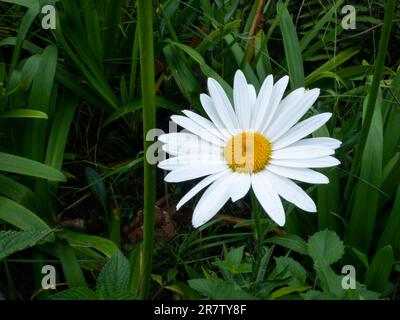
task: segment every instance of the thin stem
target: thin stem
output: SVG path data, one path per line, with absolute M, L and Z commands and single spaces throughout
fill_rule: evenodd
M 143 118 L 144 152 L 146 154 L 151 142 L 145 139 L 148 131 L 155 128 L 155 85 L 154 62 L 153 33 L 153 16 L 152 1 L 148 0 L 138 0 L 138 7 L 139 46 L 140 59 Z M 144 230 L 141 260 L 141 273 L 140 296 L 143 299 L 147 299 L 149 295 L 151 283 L 151 272 L 154 230 L 155 198 L 156 175 L 155 166 L 144 160 Z
M 254 221 L 255 231 L 254 235 L 256 243 L 257 259 L 258 262 L 262 255 L 263 240 L 264 232 L 263 226 L 261 222 L 261 209 L 257 199 L 253 191 L 251 193 L 252 216 L 252 217 Z

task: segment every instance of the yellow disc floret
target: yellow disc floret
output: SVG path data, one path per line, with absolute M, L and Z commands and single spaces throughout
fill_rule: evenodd
M 241 173 L 256 173 L 262 171 L 267 165 L 271 159 L 272 149 L 271 144 L 266 137 L 256 132 L 243 132 L 232 137 L 228 142 L 224 150 L 224 156 L 229 166 L 233 171 Z

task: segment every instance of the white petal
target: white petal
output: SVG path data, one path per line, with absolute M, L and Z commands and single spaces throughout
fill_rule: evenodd
M 265 134 L 269 137 L 270 141 L 276 141 L 280 137 L 285 134 L 288 130 L 300 120 L 311 107 L 319 96 L 320 90 L 318 89 L 314 89 L 304 92 L 304 88 L 299 88 L 294 91 L 287 96 L 281 103 L 278 108 L 277 113 L 272 122 L 265 132 Z
M 252 84 L 248 84 L 249 100 L 249 102 L 252 107 L 252 109 L 255 103 L 257 98 L 257 94 L 255 88 Z
M 294 146 L 319 146 L 333 149 L 334 150 L 340 147 L 342 143 L 342 142 L 336 139 L 328 137 L 317 137 L 315 138 L 309 138 L 301 140 L 298 141 L 290 145 L 291 147 Z
M 272 96 L 273 90 L 273 78 L 270 74 L 264 81 L 262 85 L 256 101 L 255 108 L 255 112 L 254 114 L 255 116 L 253 129 L 258 130 L 264 125 L 266 116 L 268 114 L 270 102 Z
M 267 129 L 270 124 L 274 116 L 288 84 L 289 78 L 288 76 L 285 76 L 278 80 L 273 87 L 273 90 L 272 95 L 269 102 L 269 105 L 263 105 L 259 107 L 264 108 L 268 109 L 267 110 L 260 128 L 258 131 L 263 132 Z
M 236 114 L 240 125 L 244 129 L 248 129 L 250 123 L 251 109 L 251 104 L 249 104 L 249 94 L 248 85 L 244 75 L 239 69 L 235 74 L 234 81 L 233 95 Z
M 322 168 L 335 166 L 341 163 L 340 162 L 340 161 L 333 157 L 329 156 L 325 157 L 316 158 L 308 159 L 272 159 L 270 160 L 270 164 L 272 164 L 282 166 L 298 168 L 306 168 L 304 167 L 313 168 Z
M 260 174 L 254 174 L 251 176 L 252 182 L 252 187 L 258 200 L 266 212 L 271 218 L 275 222 L 280 226 L 283 226 L 285 223 L 285 215 L 282 203 L 277 192 L 268 180 L 264 179 L 264 177 L 261 172 Z
M 226 174 L 232 172 L 230 171 L 232 170 L 228 169 L 227 170 L 208 176 L 202 180 L 186 193 L 184 197 L 180 200 L 176 206 L 177 210 L 178 210 L 186 203 L 191 199 L 199 192 L 207 186 L 213 182 Z
M 188 180 L 196 179 L 204 176 L 216 173 L 222 171 L 226 170 L 228 168 L 226 164 L 222 163 L 213 165 L 207 164 L 189 165 L 177 168 L 172 171 L 166 175 L 164 180 L 169 183 L 174 182 L 180 182 Z
M 212 155 L 222 155 L 222 149 L 216 146 L 211 144 L 207 144 L 202 141 L 201 143 L 193 144 L 188 143 L 180 144 L 169 143 L 162 146 L 162 150 L 172 156 L 176 156 L 193 155 L 191 154 L 199 155 L 203 154 Z
M 208 89 L 214 105 L 215 109 L 219 116 L 225 126 L 227 130 L 236 129 L 240 128 L 238 120 L 230 102 L 226 94 L 221 86 L 217 81 L 212 78 L 208 78 Z
M 279 175 L 292 179 L 304 182 L 315 184 L 325 184 L 329 183 L 329 179 L 322 174 L 316 171 L 306 168 L 294 168 L 278 166 L 271 164 L 267 165 L 267 170 Z
M 163 150 L 171 155 L 178 156 L 176 155 L 199 154 L 222 155 L 223 150 L 222 147 L 217 146 L 207 141 L 202 139 L 198 136 L 190 133 L 183 132 L 174 133 L 164 134 L 159 137 L 158 140 L 165 143 L 162 147 Z
M 235 202 L 239 200 L 245 196 L 248 192 L 251 186 L 251 178 L 249 174 L 239 173 L 234 172 L 236 173 L 233 173 L 233 180 L 231 184 L 230 194 L 231 196 L 232 201 Z
M 225 162 L 221 155 L 213 155 L 206 154 L 202 155 L 187 155 L 179 156 L 171 158 L 161 161 L 158 165 L 159 168 L 165 170 L 174 170 L 181 167 L 191 165 L 195 165 L 210 164 L 208 165 L 224 164 Z
M 192 219 L 192 223 L 195 228 L 199 227 L 209 221 L 223 206 L 227 202 L 229 198 L 229 192 L 231 181 L 232 173 L 227 173 L 227 174 L 213 182 L 213 184 L 206 190 L 201 198 L 198 203 L 194 211 Z
M 306 159 L 322 157 L 329 156 L 334 154 L 334 150 L 329 148 L 309 145 L 310 146 L 291 146 L 281 149 L 273 151 L 272 155 L 272 159 Z
M 318 115 L 311 117 L 297 124 L 281 137 L 275 141 L 270 141 L 273 142 L 273 150 L 281 149 L 305 137 L 311 133 L 318 129 L 322 126 L 329 120 L 332 115 L 331 113 L 323 113 Z
M 217 109 L 211 97 L 206 94 L 200 94 L 200 100 L 203 107 L 208 116 L 218 129 L 225 138 L 229 140 L 233 133 L 232 131 L 232 133 L 228 131 L 227 126 L 220 117 L 217 111 Z
M 227 141 L 228 139 L 224 136 L 221 133 L 217 128 L 214 123 L 213 123 L 209 120 L 191 111 L 187 110 L 183 110 L 182 113 L 184 114 L 195 122 L 202 127 L 223 141 Z
M 289 179 L 275 174 L 268 171 L 263 172 L 263 174 L 271 183 L 274 187 L 280 196 L 286 200 L 292 203 L 301 209 L 308 212 L 316 212 L 316 206 L 314 202 L 307 193 L 302 190 L 299 186 Z
M 197 135 L 203 139 L 208 141 L 218 146 L 222 146 L 226 143 L 223 142 L 216 136 L 200 126 L 195 122 L 191 119 L 184 116 L 174 115 L 170 117 L 174 122 L 189 131 Z

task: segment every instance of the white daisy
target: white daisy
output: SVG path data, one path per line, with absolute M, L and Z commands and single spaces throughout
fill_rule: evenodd
M 177 205 L 177 210 L 205 187 L 209 186 L 200 199 L 194 211 L 192 221 L 194 227 L 199 227 L 211 219 L 230 198 L 234 202 L 244 197 L 251 187 L 264 210 L 281 227 L 285 222 L 285 213 L 280 197 L 292 203 L 304 211 L 316 212 L 315 202 L 292 180 L 316 184 L 325 184 L 329 182 L 328 178 L 322 174 L 311 169 L 335 166 L 341 163 L 332 156 L 342 142 L 331 138 L 304 138 L 325 124 L 331 118 L 331 113 L 322 113 L 297 123 L 313 105 L 320 93 L 319 89 L 306 90 L 301 88 L 295 90 L 282 99 L 289 79 L 286 75 L 274 84 L 272 75 L 266 78 L 258 94 L 253 86 L 248 84 L 242 72 L 238 70 L 235 74 L 233 92 L 234 109 L 220 84 L 212 78 L 208 79 L 209 95 L 201 94 L 200 98 L 202 105 L 210 120 L 188 110 L 183 111 L 184 116 L 175 115 L 171 117 L 172 121 L 187 130 L 163 135 L 158 138 L 164 144 L 162 149 L 173 157 L 158 163 L 161 169 L 172 171 L 165 176 L 165 182 L 180 182 L 205 177 L 186 194 Z

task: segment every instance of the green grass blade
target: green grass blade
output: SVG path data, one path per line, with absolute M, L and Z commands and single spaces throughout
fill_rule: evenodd
M 354 196 L 349 222 L 347 237 L 348 243 L 363 252 L 368 253 L 372 240 L 375 224 L 376 217 L 378 210 L 380 195 L 379 187 L 382 179 L 382 164 L 383 136 L 381 106 L 381 101 L 382 97 L 378 96 L 374 110 L 374 114 L 372 120 L 365 149 L 361 161 L 361 168 L 359 178 L 354 189 Z M 369 105 L 370 94 L 364 101 L 364 111 Z
M 393 251 L 391 246 L 387 245 L 378 251 L 375 255 L 366 274 L 365 278 L 365 282 L 369 290 L 373 290 L 382 293 L 388 283 L 390 275 L 392 269 L 393 259 Z
M 345 195 L 348 199 L 354 181 L 354 177 L 361 165 L 362 158 L 369 134 L 374 112 L 376 102 L 378 97 L 378 93 L 384 65 L 385 58 L 388 52 L 388 47 L 395 9 L 396 0 L 387 0 L 385 6 L 385 10 L 383 26 L 381 33 L 377 58 L 373 77 L 369 94 L 369 98 L 363 123 L 360 140 L 357 147 L 351 169 L 350 176 L 346 186 Z
M 41 111 L 34 110 L 28 109 L 16 109 L 14 110 L 10 110 L 0 113 L 0 119 L 3 118 L 29 118 L 44 119 L 48 119 L 48 118 L 47 114 Z
M 400 227 L 400 185 L 398 186 L 396 198 L 388 219 L 385 225 L 385 228 L 378 244 L 378 248 L 381 248 L 385 246 L 390 244 L 392 247 L 397 259 L 400 257 L 400 231 L 399 233 Z
M 5 153 L 0 152 L 0 171 L 3 171 L 45 179 L 52 181 L 66 181 L 66 178 L 62 172 L 49 166 L 36 161 L 21 157 Z
M 288 11 L 286 7 L 281 3 L 283 2 L 278 2 L 277 7 L 277 11 L 282 13 L 279 22 L 282 34 L 284 48 L 290 80 L 291 85 L 291 89 L 295 89 L 300 87 L 304 87 L 304 76 L 303 61 L 300 47 L 295 27 Z
M 140 57 L 142 98 L 143 108 L 143 135 L 146 136 L 148 131 L 156 127 L 155 95 L 154 51 L 153 44 L 153 6 L 151 1 L 145 0 L 137 0 L 138 10 L 139 42 Z M 154 226 L 155 220 L 154 216 L 156 195 L 156 168 L 147 161 L 144 161 L 144 216 L 143 247 L 141 263 L 141 274 L 140 297 L 144 299 L 148 298 L 150 293 L 151 279 L 153 243 L 154 237 Z M 144 155 L 152 143 L 151 141 L 144 141 Z
M 20 229 L 25 231 L 40 230 L 50 230 L 49 226 L 35 214 L 31 211 L 17 203 L 7 198 L 0 196 L 0 219 Z

